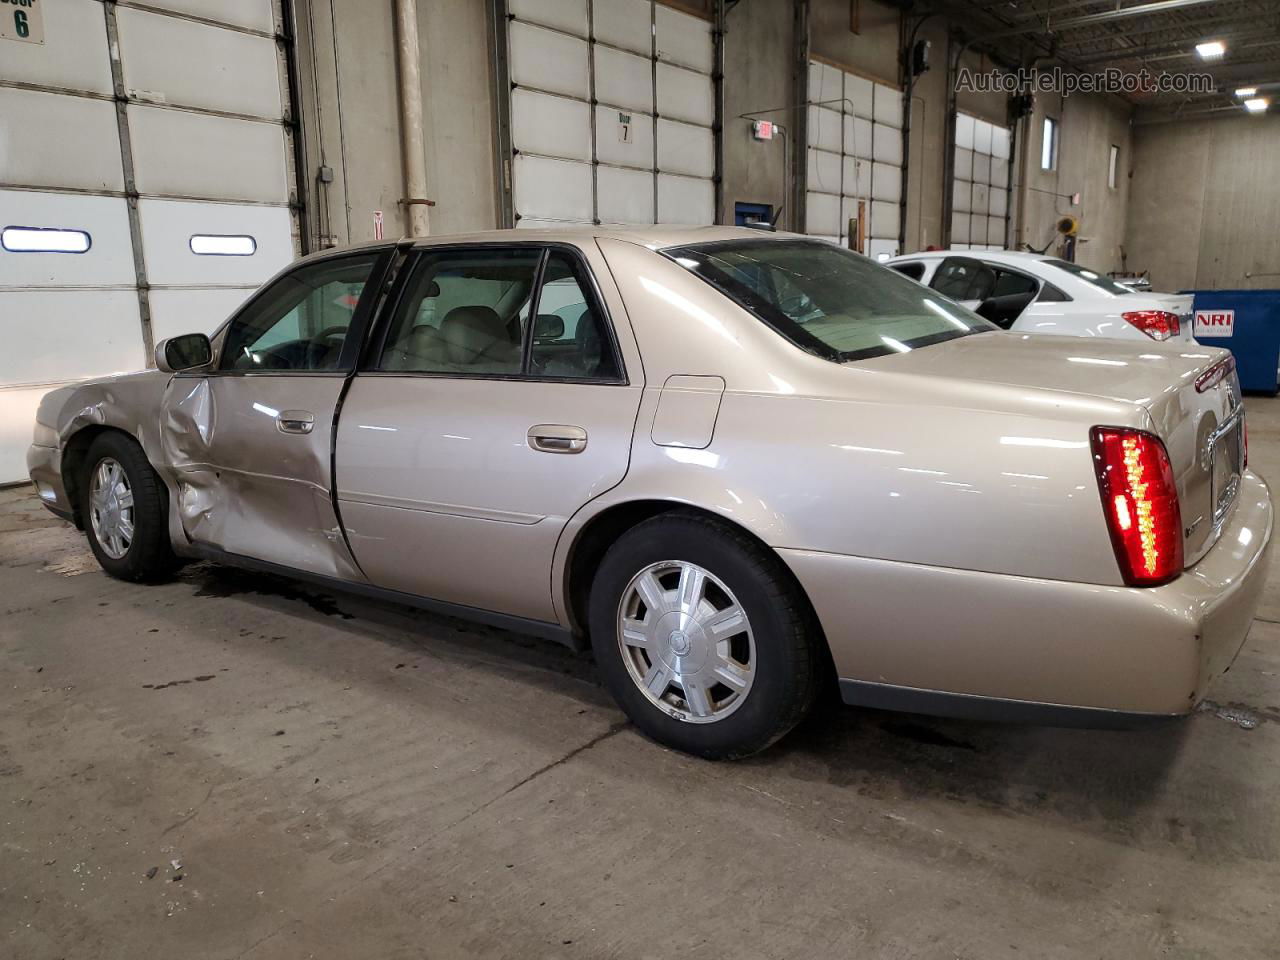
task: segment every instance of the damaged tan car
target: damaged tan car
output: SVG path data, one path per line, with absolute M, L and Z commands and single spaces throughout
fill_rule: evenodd
M 130 580 L 158 580 L 190 557 L 239 564 L 591 645 L 606 685 L 638 727 L 660 741 L 706 757 L 742 756 L 764 748 L 801 720 L 823 683 L 836 681 L 847 703 L 920 712 L 1066 724 L 1112 725 L 1189 713 L 1243 645 L 1266 573 L 1273 521 L 1267 485 L 1247 469 L 1243 404 L 1229 354 L 1191 344 L 1133 344 L 1011 334 L 882 266 L 823 242 L 732 228 L 512 231 L 329 251 L 300 261 L 268 283 L 210 338 L 193 333 L 157 345 L 157 369 L 51 392 L 39 410 L 28 467 L 47 507 L 82 527 L 106 572 Z

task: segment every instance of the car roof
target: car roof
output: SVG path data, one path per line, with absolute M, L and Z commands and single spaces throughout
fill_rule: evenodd
M 925 259 L 938 259 L 954 256 L 982 259 L 1014 265 L 1048 261 L 1056 258 L 1043 254 L 1002 249 L 998 250 L 952 249 L 922 251 L 898 256 L 885 262 L 892 263 Z
M 621 240 L 654 249 L 702 243 L 738 240 L 773 240 L 794 239 L 824 242 L 818 238 L 797 234 L 734 226 L 690 226 L 668 225 L 634 226 L 610 225 L 567 225 L 563 227 L 505 229 L 453 234 L 443 234 L 422 238 L 364 242 L 316 252 L 304 259 L 321 258 L 343 253 L 389 249 L 404 243 L 411 243 L 416 249 L 440 245 L 506 243 L 519 242 L 584 244 L 599 239 Z

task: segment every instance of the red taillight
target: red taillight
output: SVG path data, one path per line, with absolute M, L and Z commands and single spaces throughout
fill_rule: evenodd
M 1166 311 L 1132 311 L 1121 314 L 1124 320 L 1156 341 L 1164 341 L 1180 334 L 1180 322 L 1177 315 Z
M 1178 496 L 1170 462 L 1164 445 L 1158 437 L 1142 431 L 1124 428 L 1095 427 L 1092 432 L 1092 445 L 1102 502 L 1117 559 L 1125 582 L 1132 586 L 1151 586 L 1166 582 L 1179 575 L 1183 566 L 1183 543 Z

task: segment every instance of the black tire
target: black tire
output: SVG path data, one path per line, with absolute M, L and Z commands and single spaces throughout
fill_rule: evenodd
M 657 742 L 708 759 L 738 759 L 764 750 L 800 722 L 813 704 L 821 673 L 820 634 L 808 606 L 789 572 L 773 553 L 726 523 L 696 513 L 669 513 L 647 520 L 621 535 L 602 559 L 591 588 L 588 614 L 590 633 L 596 660 L 606 687 L 639 729 Z M 746 613 L 755 643 L 754 680 L 736 709 L 714 722 L 690 722 L 662 709 L 642 691 L 630 673 L 619 643 L 618 614 L 628 585 L 646 566 L 677 560 L 699 566 L 723 582 Z
M 100 435 L 90 444 L 79 486 L 83 524 L 91 548 L 102 568 L 112 577 L 133 582 L 158 582 L 169 578 L 182 563 L 172 550 L 168 526 L 168 491 L 136 441 L 121 432 L 108 432 Z M 122 557 L 113 557 L 105 550 L 94 529 L 92 496 L 93 478 L 100 464 L 108 458 L 121 465 L 133 496 L 133 536 Z

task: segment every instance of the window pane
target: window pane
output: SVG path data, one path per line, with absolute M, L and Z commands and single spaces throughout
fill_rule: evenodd
M 1050 118 L 1045 118 L 1043 126 L 1041 163 L 1044 170 L 1050 170 L 1054 168 L 1054 162 L 1056 151 L 1056 122 Z
M 450 251 L 424 255 L 415 268 L 405 305 L 394 320 L 378 368 L 389 371 L 493 375 L 519 374 L 522 367 L 522 343 L 537 266 L 543 252 L 539 249 Z
M 556 378 L 619 379 L 617 363 L 601 317 L 584 291 L 584 287 L 571 259 L 556 253 L 549 258 L 538 302 L 538 313 L 531 354 L 531 374 Z
M 833 361 L 847 361 L 911 350 L 963 336 L 995 330 L 993 325 L 920 285 L 857 254 L 820 241 L 744 240 L 668 249 L 664 253 L 720 290 L 797 346 Z
M 1117 187 L 1118 162 L 1119 148 L 1113 144 L 1110 148 L 1109 163 L 1109 187 L 1113 189 Z
M 228 333 L 220 367 L 225 370 L 295 370 L 310 371 L 338 369 L 344 341 L 361 296 L 379 255 L 368 255 L 324 261 L 302 267 L 276 281 L 261 297 L 236 319 Z
M 940 294 L 957 301 L 967 299 L 978 269 L 977 261 L 958 258 L 952 258 L 943 262 L 936 273 L 930 286 Z
M 1035 295 L 1038 290 L 1038 282 L 1024 275 L 1007 271 L 999 271 L 993 296 L 998 297 L 1028 295 Z

